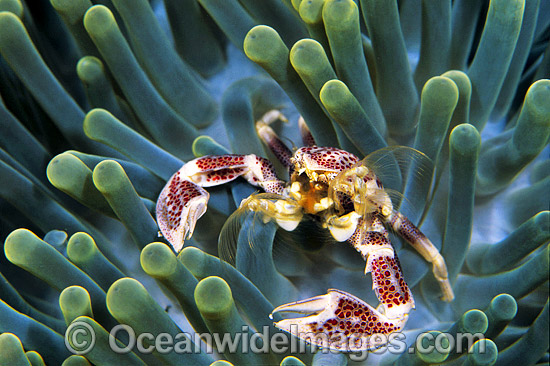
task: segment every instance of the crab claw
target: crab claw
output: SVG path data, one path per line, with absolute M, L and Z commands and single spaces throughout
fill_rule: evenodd
M 280 227 L 287 231 L 293 231 L 299 224 L 303 216 L 302 207 L 294 201 L 280 196 L 274 196 L 270 194 L 259 194 L 247 198 L 242 201 L 239 208 L 246 208 L 255 212 L 259 212 L 263 214 L 262 219 L 265 224 L 273 219 L 274 219 Z
M 347 240 L 353 235 L 356 230 L 361 215 L 353 211 L 348 214 L 340 216 L 341 217 L 336 216 L 330 217 L 327 221 L 327 226 L 331 234 L 337 241 L 342 242 Z
M 193 233 L 196 223 L 201 216 L 206 212 L 208 198 L 203 196 L 199 196 L 192 199 L 187 204 L 182 211 L 181 215 L 180 226 L 178 230 L 182 232 L 181 239 L 181 244 L 186 239 L 190 239 Z M 177 252 L 182 248 L 177 249 L 175 248 Z
M 192 182 L 173 178 L 168 182 L 167 186 L 163 190 L 157 202 L 156 213 L 158 224 L 162 234 L 171 245 L 177 253 L 182 250 L 185 238 L 189 239 L 192 235 L 197 221 L 206 211 L 209 194 L 201 187 Z
M 375 349 L 382 346 L 388 342 L 388 336 L 393 332 L 401 330 L 407 321 L 408 315 L 404 315 L 400 318 L 390 319 L 360 299 L 348 293 L 335 289 L 330 289 L 327 294 L 279 306 L 272 313 L 291 312 L 310 315 L 299 318 L 285 319 L 274 323 L 275 326 L 305 341 L 317 346 L 344 352 L 356 352 Z

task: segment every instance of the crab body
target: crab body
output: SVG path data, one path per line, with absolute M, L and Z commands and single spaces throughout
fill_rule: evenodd
M 430 241 L 402 214 L 394 210 L 390 199 L 374 172 L 353 154 L 337 148 L 316 146 L 303 120 L 299 121 L 303 140 L 307 146 L 298 149 L 293 153 L 284 145 L 269 126 L 269 122 L 283 117 L 278 111 L 270 111 L 256 125 L 259 136 L 289 170 L 290 181 L 286 183 L 278 178 L 271 163 L 267 159 L 253 155 L 234 155 L 204 156 L 188 162 L 168 181 L 157 202 L 157 219 L 161 232 L 178 253 L 182 248 L 185 238 L 191 236 L 196 222 L 205 211 L 209 195 L 203 188 L 229 182 L 239 177 L 271 194 L 268 198 L 258 194 L 242 201 L 241 207 L 263 214 L 264 221 L 275 220 L 284 230 L 293 231 L 305 215 L 313 215 L 339 242 L 348 241 L 366 260 L 365 273 L 371 273 L 375 293 L 380 304 L 375 308 L 355 296 L 340 290 L 330 289 L 327 294 L 279 306 L 273 312 L 290 312 L 308 314 L 304 317 L 286 319 L 276 322 L 275 326 L 318 346 L 343 351 L 371 350 L 381 345 L 379 339 L 403 328 L 414 305 L 413 296 L 403 277 L 397 256 L 390 242 L 386 226 L 391 227 L 416 249 L 425 259 L 433 264 L 433 272 L 440 285 L 444 300 L 451 301 L 453 297 L 444 260 Z

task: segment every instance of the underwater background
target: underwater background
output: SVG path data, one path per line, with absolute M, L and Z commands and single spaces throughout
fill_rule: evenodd
M 134 364 L 213 365 L 425 365 L 549 365 L 549 358 L 550 123 L 550 0 L 178 0 L 0 0 L 0 243 L 0 365 L 127 365 Z M 254 122 L 272 108 L 281 109 L 290 122 L 272 124 L 290 146 L 301 146 L 297 121 L 302 115 L 319 145 L 340 147 L 361 157 L 386 146 L 407 145 L 423 153 L 430 159 L 420 177 L 397 188 L 405 197 L 406 213 L 440 250 L 447 264 L 456 299 L 443 304 L 429 265 L 395 235 L 391 237 L 416 303 L 405 329 L 407 348 L 400 352 L 380 351 L 359 355 L 308 350 L 304 352 L 243 352 L 241 346 L 266 329 L 271 338 L 278 333 L 268 316 L 275 306 L 324 293 L 330 288 L 342 289 L 376 305 L 370 277 L 364 274 L 365 263 L 349 244 L 335 242 L 313 223 L 305 222 L 291 233 L 247 216 L 231 238 L 237 250 L 234 267 L 218 260 L 218 240 L 222 226 L 243 200 L 257 190 L 240 180 L 212 189 L 208 209 L 178 257 L 159 235 L 154 213 L 156 200 L 165 183 L 188 159 L 209 154 L 256 154 L 272 160 L 281 178 L 289 178 L 257 136 Z M 118 324 L 130 325 L 136 333 L 242 334 L 235 353 L 192 339 L 189 352 L 112 352 L 107 333 Z M 451 343 L 458 333 L 483 333 L 468 351 L 420 351 L 415 337 L 424 332 L 447 333 Z M 82 355 L 72 355 L 64 338 L 68 326 L 86 323 L 96 335 L 94 348 Z

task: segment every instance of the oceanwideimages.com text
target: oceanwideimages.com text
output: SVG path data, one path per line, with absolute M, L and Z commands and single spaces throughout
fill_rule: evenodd
M 109 347 L 114 353 L 123 354 L 135 351 L 143 354 L 147 354 L 155 352 L 163 354 L 172 352 L 182 354 L 205 352 L 206 353 L 270 353 L 281 354 L 285 353 L 302 354 L 308 352 L 308 347 L 316 347 L 307 344 L 297 338 L 282 332 L 274 332 L 272 328 L 265 326 L 260 333 L 247 326 L 243 326 L 240 332 L 232 333 L 191 333 L 183 332 L 172 335 L 168 333 L 136 333 L 130 326 L 122 324 L 114 327 L 109 333 Z M 351 352 L 350 359 L 359 361 L 365 359 L 369 353 L 380 354 L 388 352 L 394 354 L 401 354 L 407 352 L 430 353 L 436 351 L 443 354 L 452 352 L 461 353 L 467 352 L 476 341 L 485 338 L 482 333 L 471 334 L 463 333 L 453 334 L 440 332 L 434 333 L 430 332 L 418 334 L 414 340 L 410 339 L 403 332 L 394 332 L 389 335 L 377 334 L 366 340 L 377 347 L 373 350 L 356 352 L 356 343 L 345 344 L 348 342 L 355 342 L 354 338 L 342 337 L 342 344 L 337 344 L 340 350 Z M 65 343 L 68 350 L 75 354 L 83 355 L 90 352 L 95 345 L 96 335 L 92 326 L 82 320 L 72 323 L 67 329 L 65 336 Z M 302 339 L 316 339 L 318 344 L 322 344 L 323 334 L 315 334 L 301 334 Z M 320 347 L 323 352 L 331 351 L 326 347 Z M 118 339 L 127 339 L 124 344 Z

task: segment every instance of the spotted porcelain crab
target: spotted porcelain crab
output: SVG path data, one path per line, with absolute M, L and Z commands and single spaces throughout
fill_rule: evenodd
M 269 111 L 256 125 L 259 136 L 275 155 L 289 170 L 290 182 L 286 183 L 278 178 L 271 163 L 267 159 L 254 155 L 236 155 L 204 156 L 188 162 L 171 177 L 158 198 L 156 209 L 157 219 L 161 231 L 177 253 L 183 248 L 185 238 L 191 237 L 196 222 L 206 210 L 209 194 L 204 188 L 229 182 L 239 177 L 264 190 L 267 194 L 254 195 L 242 202 L 241 207 L 264 214 L 264 221 L 275 220 L 279 226 L 288 231 L 294 230 L 305 215 L 312 215 L 340 242 L 347 241 L 360 253 L 366 262 L 365 273 L 371 272 L 373 288 L 380 303 L 376 308 L 349 293 L 331 288 L 327 294 L 279 306 L 272 311 L 308 314 L 304 317 L 286 319 L 276 322 L 275 326 L 318 346 L 343 351 L 364 351 L 381 346 L 379 339 L 403 328 L 414 305 L 413 297 L 403 277 L 398 259 L 389 240 L 387 225 L 401 236 L 429 262 L 433 264 L 433 273 L 439 283 L 444 301 L 451 301 L 454 297 L 448 278 L 444 259 L 426 236 L 402 214 L 393 209 L 392 202 L 374 172 L 354 155 L 341 149 L 317 146 L 303 119 L 299 123 L 304 145 L 293 153 L 286 147 L 269 126 L 272 121 L 285 118 L 277 111 Z

